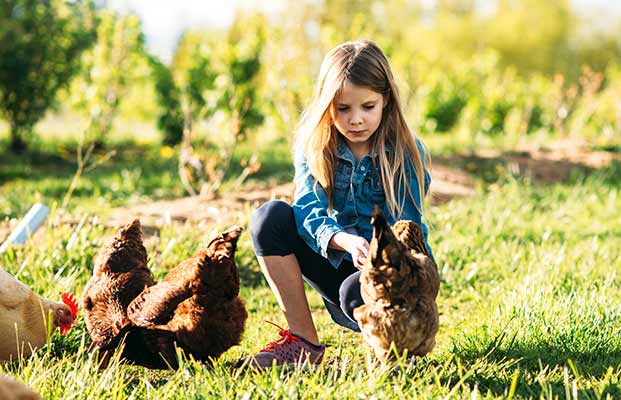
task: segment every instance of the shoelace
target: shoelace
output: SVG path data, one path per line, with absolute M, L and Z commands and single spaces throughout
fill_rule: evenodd
M 275 323 L 268 320 L 264 321 L 268 323 L 278 328 L 279 328 L 279 334 L 281 338 L 277 340 L 271 342 L 266 345 L 260 352 L 274 352 L 277 345 L 279 349 L 286 345 L 299 342 L 301 341 L 301 339 L 292 334 L 290 330 L 286 330 L 280 326 Z M 284 341 L 282 340 L 284 337 Z

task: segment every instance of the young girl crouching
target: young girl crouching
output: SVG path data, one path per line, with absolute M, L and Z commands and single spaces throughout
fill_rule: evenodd
M 339 45 L 330 51 L 323 61 L 312 101 L 301 117 L 294 145 L 295 182 L 296 187 L 293 205 L 278 200 L 265 203 L 254 214 L 250 228 L 254 249 L 263 272 L 287 321 L 289 329 L 280 328 L 278 340 L 270 343 L 248 360 L 249 364 L 261 367 L 302 362 L 321 363 L 326 347 L 320 343 L 304 290 L 303 280 L 320 293 L 331 316 L 336 323 L 355 331 L 360 331 L 352 311 L 363 303 L 360 292 L 359 276 L 366 259 L 372 232 L 370 218 L 375 207 L 380 207 L 390 224 L 400 219 L 410 219 L 422 227 L 427 245 L 428 230 L 422 220 L 422 199 L 428 192 L 430 176 L 426 168 L 423 144 L 405 123 L 398 92 L 388 60 L 378 46 L 366 39 Z

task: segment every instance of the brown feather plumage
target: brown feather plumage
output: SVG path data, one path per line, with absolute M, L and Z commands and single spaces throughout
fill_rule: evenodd
M 113 238 L 100 249 L 96 257 L 93 274 L 83 292 L 82 301 L 87 329 L 93 341 L 91 348 L 99 348 L 101 365 L 105 367 L 120 344 L 125 343 L 121 357 L 133 363 L 152 368 L 165 368 L 176 365 L 176 353 L 174 347 L 174 336 L 157 331 L 151 331 L 130 325 L 126 310 L 130 303 L 146 288 L 156 284 L 147 265 L 147 253 L 143 244 L 140 220 L 135 221 L 121 228 Z
M 177 367 L 175 344 L 198 360 L 206 360 L 210 357 L 217 357 L 232 346 L 240 343 L 247 315 L 245 307 L 239 296 L 239 276 L 234 257 L 237 241 L 242 231 L 241 227 L 234 227 L 216 237 L 203 249 L 171 270 L 161 282 L 155 284 L 146 265 L 147 257 L 142 241 L 140 224 L 138 220 L 121 229 L 115 238 L 101 250 L 96 260 L 93 276 L 87 285 L 83 298 L 88 329 L 94 343 L 102 353 L 102 366 L 106 366 L 112 354 L 124 342 L 121 357 L 136 364 L 151 368 Z
M 120 229 L 110 241 L 100 249 L 95 259 L 93 275 L 87 283 L 82 296 L 82 302 L 87 330 L 93 340 L 94 345 L 102 348 L 107 347 L 114 339 L 117 333 L 128 321 L 126 310 L 133 299 L 147 287 L 155 283 L 147 266 L 147 253 L 142 241 L 142 232 L 139 220 L 136 220 Z
M 411 221 L 399 221 L 391 228 L 381 213 L 376 211 L 372 219 L 374 230 L 370 246 L 367 264 L 360 277 L 361 293 L 365 304 L 354 310 L 354 315 L 360 326 L 364 340 L 373 350 L 378 358 L 385 360 L 391 356 L 391 348 L 393 344 L 398 354 L 407 349 L 409 355 L 421 356 L 431 351 L 435 344 L 435 336 L 438 330 L 439 322 L 436 300 L 439 289 L 439 277 L 436 264 L 429 254 L 421 227 Z
M 206 360 L 211 357 L 217 357 L 233 345 L 238 345 L 241 339 L 247 314 L 243 301 L 238 297 L 239 289 L 239 274 L 234 258 L 237 241 L 242 231 L 241 227 L 234 227 L 212 240 L 208 245 L 170 271 L 162 281 L 142 292 L 128 307 L 128 317 L 135 326 L 152 329 L 159 329 L 175 333 L 178 345 L 199 360 Z

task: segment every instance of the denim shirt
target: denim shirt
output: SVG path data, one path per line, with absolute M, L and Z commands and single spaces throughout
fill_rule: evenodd
M 381 208 L 389 224 L 394 224 L 397 220 L 389 213 L 382 184 L 380 171 L 374 167 L 373 154 L 367 154 L 357 164 L 353 154 L 343 138 L 339 135 L 337 147 L 337 158 L 333 194 L 333 209 L 331 214 L 328 213 L 328 198 L 323 188 L 310 173 L 306 160 L 301 150 L 296 151 L 294 163 L 296 188 L 294 198 L 293 210 L 298 233 L 311 249 L 327 258 L 336 269 L 344 258 L 351 260 L 351 254 L 327 247 L 333 235 L 339 232 L 347 232 L 364 237 L 367 241 L 371 240 L 373 230 L 370 219 L 376 205 Z M 429 252 L 432 253 L 428 241 L 428 229 L 422 221 L 420 196 L 418 190 L 418 182 L 413 163 L 409 161 L 406 166 L 406 175 L 412 190 L 416 205 L 411 202 L 410 195 L 406 196 L 401 219 L 412 220 L 421 226 Z M 426 167 L 424 167 L 424 190 L 426 195 L 431 179 Z M 421 142 L 416 142 L 424 162 L 424 150 Z

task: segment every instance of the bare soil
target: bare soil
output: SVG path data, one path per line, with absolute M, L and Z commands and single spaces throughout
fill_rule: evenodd
M 615 160 L 621 162 L 621 153 L 584 150 L 580 143 L 569 141 L 556 143 L 553 148 L 542 148 L 522 146 L 511 152 L 485 151 L 456 156 L 434 158 L 431 169 L 432 178 L 431 195 L 431 204 L 438 204 L 457 198 L 470 196 L 474 193 L 475 181 L 474 177 L 484 172 L 480 168 L 490 168 L 486 161 L 507 166 L 514 175 L 528 176 L 536 182 L 551 183 L 566 181 L 575 169 L 594 170 L 605 167 Z M 107 226 L 120 227 L 135 218 L 140 218 L 147 234 L 154 233 L 163 225 L 173 222 L 205 224 L 224 220 L 233 221 L 234 216 L 248 209 L 254 209 L 264 202 L 273 199 L 281 199 L 291 203 L 294 189 L 293 183 L 274 185 L 246 185 L 238 190 L 207 198 L 191 197 L 160 201 L 117 208 L 107 215 L 100 215 L 101 219 Z M 18 222 L 12 221 L 8 223 L 0 223 L 0 243 Z M 78 220 L 70 219 L 63 222 L 77 224 Z M 466 168 L 471 164 L 479 167 Z
M 493 160 L 508 166 L 514 174 L 532 177 L 535 182 L 550 183 L 567 181 L 574 169 L 599 169 L 605 167 L 614 160 L 621 162 L 621 154 L 603 151 L 590 151 L 583 148 L 582 143 L 568 141 L 556 143 L 553 148 L 540 148 L 532 146 L 522 146 L 511 152 L 485 151 L 465 155 L 434 159 L 431 170 L 432 177 L 431 196 L 431 204 L 438 204 L 457 198 L 470 196 L 474 193 L 475 181 L 474 176 L 463 168 L 455 168 L 473 160 Z M 173 220 L 182 222 L 189 221 L 200 221 L 209 222 L 222 220 L 232 213 L 241 212 L 247 207 L 255 208 L 264 202 L 273 199 L 281 199 L 291 203 L 294 189 L 292 182 L 273 186 L 250 185 L 230 193 L 226 193 L 221 196 L 207 199 L 190 197 L 167 201 L 161 201 L 115 209 L 109 221 L 118 226 L 133 218 L 141 218 L 146 225 L 159 225 Z

